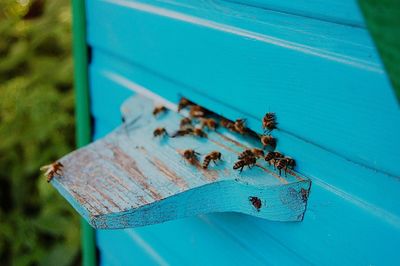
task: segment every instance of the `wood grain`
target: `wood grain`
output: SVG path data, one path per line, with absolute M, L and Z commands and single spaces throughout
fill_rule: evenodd
M 309 191 L 311 183 L 307 178 L 293 172 L 281 176 L 265 162 L 259 162 L 257 166 L 239 173 L 231 168 L 244 147 L 259 147 L 261 143 L 250 137 L 245 137 L 241 142 L 232 139 L 232 134 L 223 130 L 216 132 L 208 132 L 208 139 L 201 139 L 190 136 L 178 138 L 153 138 L 152 133 L 157 126 L 165 126 L 169 133 L 177 129 L 182 116 L 171 110 L 159 118 L 155 118 L 150 114 L 154 105 L 152 101 L 140 96 L 135 96 L 127 101 L 122 108 L 126 123 L 102 139 L 95 142 L 66 156 L 60 160 L 64 166 L 63 176 L 57 177 L 51 182 L 61 193 L 94 228 L 110 229 L 142 226 L 205 213 L 218 212 L 239 212 L 276 221 L 302 221 L 306 206 L 306 200 L 301 196 L 302 190 Z M 205 154 L 214 150 L 221 150 L 223 161 L 216 165 L 212 165 L 206 170 L 201 168 L 200 164 L 194 167 L 183 160 L 182 151 L 189 148 L 198 151 L 203 159 Z M 250 197 L 259 197 L 262 206 L 256 208 L 250 201 Z

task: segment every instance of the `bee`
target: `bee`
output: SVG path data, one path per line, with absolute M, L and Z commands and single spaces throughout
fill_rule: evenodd
M 171 137 L 174 138 L 179 136 L 183 136 L 191 134 L 193 134 L 194 131 L 193 128 L 189 128 L 191 127 L 183 129 L 177 130 L 177 131 L 173 133 Z
M 256 158 L 251 156 L 249 157 L 245 157 L 245 158 L 238 161 L 234 164 L 233 169 L 236 170 L 240 168 L 239 172 L 240 171 L 241 173 L 243 169 L 246 165 L 247 166 L 250 168 L 256 164 Z
M 153 132 L 153 137 L 166 136 L 164 135 L 168 136 L 168 134 L 165 128 L 163 127 L 158 127 L 160 128 L 156 128 Z
M 50 182 L 53 178 L 56 175 L 60 175 L 62 172 L 62 168 L 64 167 L 62 163 L 60 162 L 54 162 L 54 163 L 47 165 L 41 167 L 40 169 L 41 171 L 45 171 L 44 175 L 47 177 L 47 182 Z
M 254 149 L 247 149 L 243 151 L 243 152 L 239 154 L 238 159 L 241 160 L 247 157 L 255 157 L 257 158 L 264 157 L 264 151 L 260 149 L 256 148 L 252 148 Z
M 237 119 L 234 123 L 234 130 L 240 134 L 242 134 L 242 135 L 246 133 L 246 129 L 245 125 L 246 119 Z
M 185 99 L 187 98 L 182 97 L 179 102 L 178 105 L 178 109 L 177 109 L 179 113 L 182 109 L 183 109 L 192 104 L 191 103 L 189 100 Z
M 184 159 L 186 159 L 190 164 L 195 165 L 197 164 L 199 160 L 198 159 L 198 155 L 200 155 L 201 154 L 192 149 L 188 149 L 184 151 L 183 154 Z
M 285 171 L 285 176 L 288 168 L 293 169 L 295 166 L 295 160 L 289 157 L 285 157 L 283 158 L 279 158 L 276 162 L 276 166 L 279 171 L 279 175 L 281 175 L 281 170 L 284 169 Z
M 205 109 L 197 105 L 195 105 L 190 108 L 189 115 L 193 117 L 204 117 L 206 112 Z
M 267 112 L 262 121 L 262 125 L 263 129 L 269 131 L 269 132 L 276 128 L 277 123 L 276 122 L 276 118 L 275 113 Z
M 220 122 L 220 124 L 221 126 L 226 128 L 231 131 L 235 131 L 235 128 L 234 123 L 226 119 L 222 119 Z
M 158 106 L 154 108 L 152 114 L 153 112 L 153 116 L 156 116 L 167 111 L 167 108 L 164 106 Z
M 215 165 L 217 160 L 221 160 L 221 153 L 217 151 L 213 151 L 205 156 L 202 167 L 205 169 L 207 169 L 211 161 L 213 161 Z
M 265 161 L 267 161 L 270 166 L 272 161 L 275 167 L 275 163 L 277 159 L 285 157 L 279 152 L 268 152 L 268 154 L 264 157 Z
M 303 202 L 306 203 L 309 195 L 309 191 L 303 188 L 302 187 L 300 191 L 301 197 Z
M 276 148 L 276 139 L 274 137 L 267 135 L 262 135 L 260 138 L 260 140 L 264 148 L 268 146 L 271 146 L 273 150 L 274 149 Z
M 204 138 L 207 138 L 207 134 L 200 128 L 195 128 L 193 131 L 193 135 L 196 136 Z
M 182 118 L 180 122 L 180 129 L 185 129 L 187 127 L 191 127 L 192 125 L 192 119 L 188 117 L 184 117 L 186 118 Z
M 266 124 L 266 128 L 268 132 L 272 131 L 272 130 L 277 128 L 276 125 L 277 127 L 277 123 L 273 121 L 271 121 Z
M 256 209 L 258 211 L 260 211 L 260 209 L 262 205 L 262 204 L 261 200 L 257 197 L 249 197 L 249 200 Z
M 268 113 L 267 112 L 263 118 L 263 125 L 264 129 L 266 127 L 264 126 L 266 122 L 272 121 L 276 120 L 276 116 L 275 113 L 269 112 Z
M 207 128 L 211 130 L 215 130 L 217 127 L 217 123 L 214 119 L 210 118 L 203 118 L 201 121 L 201 127 L 204 128 L 206 127 Z

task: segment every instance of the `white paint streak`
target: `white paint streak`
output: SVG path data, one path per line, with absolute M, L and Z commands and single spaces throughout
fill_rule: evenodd
M 127 230 L 123 230 L 135 241 L 135 243 L 145 250 L 158 265 L 163 266 L 167 266 L 170 264 L 162 258 L 152 247 L 137 234 L 134 230 L 130 229 L 125 229 Z
M 200 18 L 174 11 L 142 3 L 123 0 L 103 0 L 103 1 L 141 11 L 185 22 L 233 34 L 247 38 L 282 47 L 303 53 L 316 56 L 341 63 L 373 72 L 384 73 L 383 69 L 379 66 L 368 61 L 357 59 L 356 58 L 319 49 L 273 37 L 236 27 L 216 22 Z
M 150 99 L 154 100 L 156 106 L 157 105 L 161 104 L 171 110 L 177 110 L 177 105 L 167 100 L 159 95 L 144 87 L 120 75 L 113 72 L 107 71 L 101 71 L 101 72 L 104 76 L 117 83 L 133 91 Z

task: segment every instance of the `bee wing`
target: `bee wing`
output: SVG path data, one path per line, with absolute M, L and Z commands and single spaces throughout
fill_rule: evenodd
M 44 176 L 49 176 L 51 174 L 52 170 L 52 169 L 49 168 L 44 174 Z
M 50 163 L 49 165 L 45 165 L 41 167 L 40 166 L 40 171 L 46 171 L 50 169 L 52 165 Z
M 179 131 L 180 130 L 176 131 L 171 134 L 171 138 L 174 138 L 178 136 L 179 132 Z

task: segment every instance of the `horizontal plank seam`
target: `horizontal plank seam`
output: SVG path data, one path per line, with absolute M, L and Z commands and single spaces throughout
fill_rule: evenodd
M 359 25 L 354 23 L 346 23 L 339 20 L 331 19 L 327 17 L 321 17 L 304 14 L 298 14 L 294 12 L 291 12 L 286 10 L 262 6 L 250 3 L 243 3 L 234 1 L 226 0 L 233 3 L 239 5 L 255 8 L 274 12 L 278 12 L 284 14 L 297 17 L 311 19 L 315 20 L 320 21 L 337 24 L 337 25 L 350 27 L 354 28 L 365 29 L 367 28 L 363 25 Z
M 281 39 L 263 34 L 228 25 L 193 16 L 170 10 L 142 3 L 122 0 L 102 0 L 105 2 L 126 7 L 148 13 L 155 14 L 159 16 L 166 17 L 176 20 L 201 26 L 228 33 L 233 34 L 247 38 L 293 50 L 306 54 L 317 56 L 323 58 L 366 70 L 371 72 L 384 73 L 383 69 L 378 65 L 372 64 L 368 61 L 362 60 L 349 56 L 345 56 L 337 53 L 325 51 L 308 46 Z
M 375 216 L 385 221 L 400 230 L 400 217 L 385 210 L 375 205 L 365 201 L 357 197 L 329 184 L 325 182 L 318 178 L 313 177 L 313 186 L 317 185 L 335 194 L 344 199 L 365 210 Z
M 280 128 L 276 129 L 283 133 L 306 143 L 314 146 L 331 154 L 343 159 L 360 167 L 366 168 L 371 171 L 377 172 L 386 176 L 400 180 L 400 177 L 396 176 L 396 175 L 381 169 L 375 168 L 363 163 L 355 161 L 337 152 L 322 146 L 314 142 L 299 136 L 284 129 Z M 156 95 L 157 100 L 162 97 L 146 88 L 128 79 L 121 75 L 111 71 L 105 70 L 99 70 L 104 76 L 117 83 L 140 94 L 145 91 L 147 91 L 146 96 L 149 95 L 151 99 L 155 99 L 150 95 Z M 213 101 L 232 109 L 249 117 L 257 120 L 258 118 L 254 116 L 240 110 L 226 103 L 210 97 L 202 93 L 195 90 L 195 92 Z M 176 110 L 176 104 L 171 104 L 174 106 L 173 110 Z

